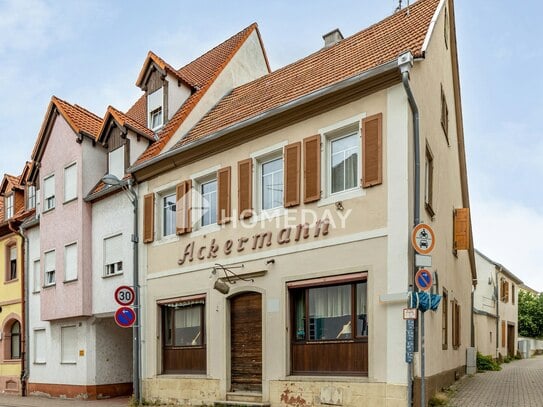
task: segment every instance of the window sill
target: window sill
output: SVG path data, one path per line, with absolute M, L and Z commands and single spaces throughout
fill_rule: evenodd
M 160 238 L 162 239 L 157 240 L 151 244 L 153 245 L 151 246 L 157 246 L 170 243 L 177 242 L 180 240 L 180 236 L 176 235 L 177 234 L 173 234 Z
M 61 365 L 77 365 L 77 362 L 75 361 L 72 361 L 68 362 L 60 362 Z
M 19 280 L 17 277 L 16 279 L 8 280 L 4 281 L 4 284 L 10 284 L 18 282 Z
M 14 364 L 21 363 L 21 359 L 19 358 L 17 359 L 5 359 L 4 358 L 3 363 Z
M 42 214 L 46 214 L 53 211 L 56 208 L 54 207 L 46 209 L 45 209 L 40 213 Z
M 352 189 L 330 195 L 329 196 L 318 201 L 317 207 L 320 207 L 328 205 L 335 204 L 336 202 L 348 200 L 356 198 L 360 198 L 365 196 L 365 192 L 361 187 L 357 187 Z
M 32 291 L 32 295 L 33 294 L 36 295 L 34 294 L 39 294 L 41 290 L 36 290 Z
M 64 284 L 68 284 L 73 283 L 78 281 L 77 277 L 76 279 L 67 280 L 63 281 Z
M 56 285 L 56 283 L 52 283 L 52 284 L 45 285 L 41 288 L 45 289 L 53 287 L 57 286 Z
M 33 365 L 46 365 L 46 362 L 33 362 Z
M 221 230 L 221 226 L 215 223 L 216 224 L 212 224 L 201 227 L 190 234 L 190 238 L 192 238 L 208 234 L 208 233 L 212 233 L 217 232 Z
M 264 210 L 252 217 L 250 220 L 252 220 L 252 223 L 256 223 L 261 221 L 264 220 L 270 220 L 275 218 L 284 216 L 288 214 L 288 209 L 283 207 L 278 207 L 272 209 Z
M 78 199 L 77 195 L 76 197 L 72 198 L 70 198 L 70 199 L 63 202 L 63 205 L 70 204 L 68 203 L 76 202 Z
M 103 275 L 102 278 L 105 279 L 106 279 L 114 277 L 123 275 L 123 272 L 117 272 L 119 273 L 115 273 L 107 275 Z
M 211 379 L 208 375 L 200 373 L 193 373 L 195 374 L 187 373 L 163 373 L 155 375 L 157 378 L 166 379 L 181 379 L 185 378 L 190 379 Z

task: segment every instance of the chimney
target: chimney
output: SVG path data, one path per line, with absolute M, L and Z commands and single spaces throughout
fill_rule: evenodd
M 340 30 L 336 28 L 323 36 L 323 37 L 325 43 L 323 48 L 327 48 L 333 45 L 334 45 L 344 39 L 344 38 Z

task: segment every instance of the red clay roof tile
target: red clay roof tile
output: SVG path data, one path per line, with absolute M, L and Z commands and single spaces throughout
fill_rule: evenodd
M 75 132 L 78 133 L 83 132 L 95 138 L 95 140 L 98 136 L 102 125 L 102 119 L 93 113 L 76 104 L 73 105 L 55 96 L 52 97 L 52 102 L 63 115 Z
M 257 30 L 257 25 L 253 24 L 243 30 L 179 70 L 186 77 L 193 81 L 197 87 L 196 92 L 191 95 L 158 134 L 158 140 L 149 147 L 138 159 L 135 164 L 136 165 L 146 161 L 158 155 L 193 109 L 211 85 L 244 42 L 254 30 Z M 136 110 L 134 105 L 131 109 L 133 115 Z
M 396 59 L 401 53 L 410 50 L 416 58 L 422 56 L 422 46 L 433 15 L 440 0 L 420 0 L 410 6 L 409 15 L 404 9 L 331 47 L 323 49 L 278 70 L 237 88 L 227 95 L 181 140 L 173 148 L 189 143 L 207 135 L 297 99 L 303 96 Z
M 134 104 L 126 113 L 126 115 L 147 128 L 147 103 L 146 96 L 144 93 Z

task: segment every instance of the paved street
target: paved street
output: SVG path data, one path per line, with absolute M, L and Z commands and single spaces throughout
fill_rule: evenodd
M 450 404 L 455 407 L 543 407 L 543 355 L 534 358 L 515 361 L 508 364 L 502 364 L 502 370 L 498 372 L 477 373 L 474 377 L 464 379 L 458 384 L 457 391 Z
M 22 397 L 6 395 L 0 395 L 0 407 L 122 407 L 128 406 L 129 399 L 126 397 L 122 397 L 106 400 L 89 401 L 81 400 L 73 400 L 53 398 L 35 397 L 32 396 L 28 397 Z

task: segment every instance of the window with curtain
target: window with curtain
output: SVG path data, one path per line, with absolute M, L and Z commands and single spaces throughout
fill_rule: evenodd
M 163 205 L 162 209 L 163 231 L 162 235 L 163 237 L 175 234 L 176 232 L 176 194 L 175 193 L 164 196 L 162 199 Z
M 202 296 L 198 296 L 185 300 L 180 300 L 173 303 L 162 304 L 163 360 L 163 369 L 164 373 L 206 373 L 206 367 L 205 311 L 205 298 Z
M 261 209 L 266 210 L 281 207 L 283 206 L 283 195 L 284 191 L 283 178 L 283 156 L 271 160 L 260 163 L 261 183 L 260 181 L 261 195 Z
M 208 181 L 200 183 L 200 190 L 202 202 L 201 203 L 202 216 L 201 217 L 201 226 L 205 226 L 217 223 L 217 179 L 213 179 Z
M 21 355 L 21 327 L 20 322 L 16 321 L 12 324 L 10 335 L 11 333 L 11 352 L 10 359 L 20 359 Z
M 358 186 L 359 145 L 360 141 L 357 133 L 352 133 L 345 136 L 330 140 L 330 155 L 329 159 L 330 165 L 330 190 L 332 194 L 352 189 Z
M 329 373 L 367 375 L 367 347 L 368 325 L 367 300 L 367 283 L 365 279 L 359 281 L 357 277 L 346 276 L 348 282 L 331 285 L 323 285 L 323 281 L 317 282 L 312 286 L 310 281 L 308 286 L 296 284 L 289 289 L 292 319 L 291 323 L 293 335 L 292 340 L 291 370 L 293 374 L 316 374 Z

